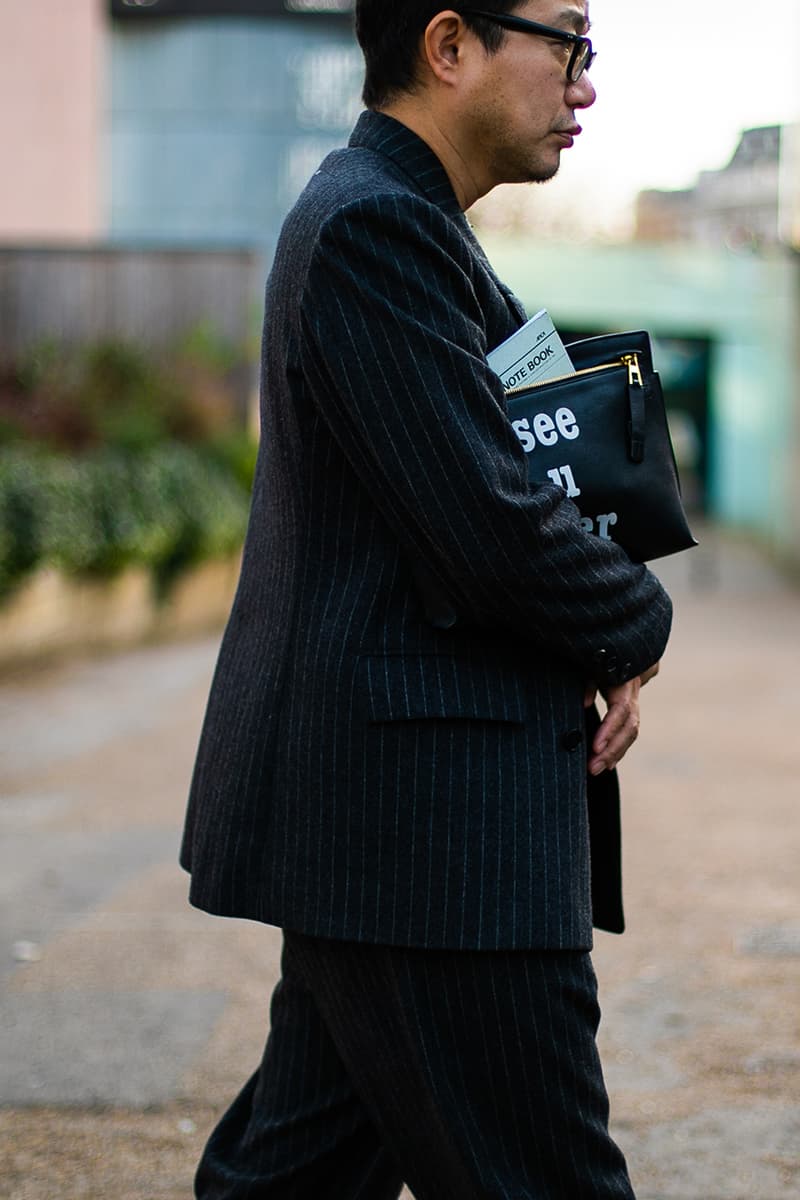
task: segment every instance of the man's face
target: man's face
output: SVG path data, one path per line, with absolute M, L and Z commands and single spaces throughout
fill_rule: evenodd
M 463 147 L 472 162 L 488 178 L 491 187 L 504 182 L 540 182 L 551 178 L 558 170 L 562 151 L 569 148 L 580 130 L 575 111 L 590 106 L 597 96 L 586 72 L 575 84 L 566 79 L 571 45 L 522 31 L 505 31 L 505 42 L 498 52 L 472 60 L 476 65 L 464 95 L 462 113 L 467 140 Z M 512 14 L 569 32 L 582 34 L 588 31 L 588 0 L 530 0 L 515 7 Z

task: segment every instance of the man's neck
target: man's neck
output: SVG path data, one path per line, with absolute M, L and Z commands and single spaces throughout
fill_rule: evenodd
M 457 140 L 445 131 L 445 124 L 437 119 L 436 113 L 426 106 L 419 96 L 414 95 L 401 98 L 382 107 L 379 111 L 403 124 L 423 140 L 440 160 L 449 178 L 460 207 L 465 210 L 491 189 L 491 183 L 484 184 L 468 166 L 458 147 Z

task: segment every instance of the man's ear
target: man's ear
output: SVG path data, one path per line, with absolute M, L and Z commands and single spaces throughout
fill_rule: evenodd
M 421 48 L 423 63 L 441 83 L 451 84 L 462 59 L 466 27 L 462 17 L 451 10 L 443 10 L 430 21 L 424 33 Z

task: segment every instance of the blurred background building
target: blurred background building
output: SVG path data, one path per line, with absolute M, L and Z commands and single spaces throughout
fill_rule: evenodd
M 3 35 L 3 70 L 0 74 L 0 131 L 9 163 L 0 197 L 0 234 L 4 241 L 49 240 L 245 245 L 271 251 L 285 211 L 327 150 L 343 142 L 359 108 L 361 61 L 352 33 L 350 0 L 123 0 L 37 0 L 29 5 L 0 0 Z
M 69 0 L 37 0 L 29 5 L 0 0 L 3 69 L 0 73 L 0 133 L 9 165 L 0 197 L 0 359 L 16 358 L 45 337 L 73 343 L 114 336 L 164 346 L 204 322 L 232 344 L 251 344 L 257 336 L 263 280 L 285 212 L 325 153 L 343 142 L 359 108 L 361 59 L 353 37 L 351 0 Z M 254 377 L 241 386 L 252 397 Z
M 0 356 L 50 332 L 69 339 L 119 331 L 153 340 L 207 318 L 229 337 L 243 338 L 256 327 L 263 282 L 283 216 L 327 150 L 344 142 L 359 108 L 362 68 L 351 26 L 352 0 L 60 0 L 0 1 L 3 41 L 0 85 L 0 131 L 9 165 L 0 194 Z M 546 306 L 568 337 L 643 326 L 652 332 L 669 399 L 674 436 L 689 502 L 722 522 L 753 531 L 785 557 L 800 562 L 800 134 L 795 124 L 747 129 L 727 167 L 702 172 L 695 186 L 679 191 L 644 191 L 638 198 L 632 237 L 616 241 L 570 236 L 571 213 L 549 228 L 536 221 L 536 190 L 521 189 L 477 210 L 474 217 L 489 255 L 532 312 Z
M 771 248 L 782 245 L 799 244 L 800 185 L 797 174 L 797 149 L 798 127 L 767 126 L 744 131 L 731 161 L 720 170 L 702 172 L 694 188 L 673 191 L 645 190 L 637 197 L 635 238 L 646 241 L 687 241 L 726 246 L 734 250 Z

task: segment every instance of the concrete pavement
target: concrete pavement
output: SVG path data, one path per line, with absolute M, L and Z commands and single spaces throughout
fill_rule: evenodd
M 176 1200 L 190 1197 L 192 1167 L 216 1112 L 235 1093 L 260 1056 L 279 946 L 276 932 L 247 923 L 218 921 L 187 908 L 185 878 L 175 863 L 185 795 L 217 642 L 208 639 L 57 666 L 0 681 L 0 1195 L 9 1200 Z M 604 1012 L 601 1040 L 616 1134 L 627 1154 L 640 1200 L 782 1200 L 800 1197 L 800 742 L 795 726 L 800 700 L 800 596 L 747 546 L 707 535 L 700 549 L 656 566 L 676 598 L 676 630 L 661 675 L 644 693 L 642 737 L 624 766 L 627 933 L 622 939 L 599 935 L 595 954 Z

